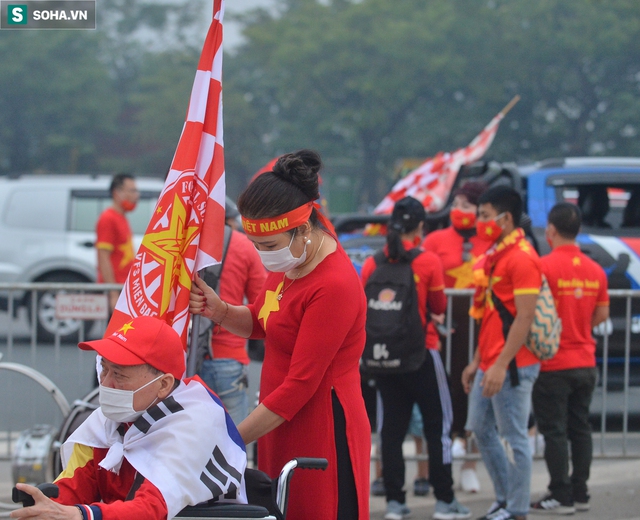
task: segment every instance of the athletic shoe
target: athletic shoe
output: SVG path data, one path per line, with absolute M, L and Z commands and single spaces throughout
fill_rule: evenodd
M 489 515 L 482 517 L 482 520 L 526 520 L 526 516 L 518 516 L 514 515 L 504 508 L 501 508 Z
M 428 478 L 419 478 L 414 481 L 414 496 L 428 496 L 430 489 L 430 484 Z
M 589 505 L 590 496 L 587 492 L 585 494 L 577 496 L 574 495 L 573 500 L 574 500 L 574 504 L 576 511 L 590 511 L 590 503 Z
M 385 496 L 386 492 L 383 479 L 382 477 L 378 477 L 372 482 L 371 487 L 371 495 L 376 496 Z
M 574 506 L 576 511 L 581 512 L 585 512 L 590 510 L 590 505 L 588 501 L 584 502 L 576 501 L 574 501 Z
M 435 510 L 433 518 L 439 520 L 447 520 L 466 519 L 471 517 L 471 513 L 470 510 L 461 504 L 454 498 L 450 504 L 440 500 L 437 500 L 435 506 Z
M 452 457 L 455 459 L 460 459 L 465 457 L 467 452 L 466 451 L 466 444 L 464 440 L 456 436 L 452 444 Z
M 499 511 L 499 510 L 503 510 L 506 506 L 506 502 L 500 502 L 494 501 L 489 508 L 487 512 L 484 516 L 478 518 L 477 520 L 489 520 L 493 514 Z
M 577 511 L 574 505 L 569 503 L 563 504 L 554 498 L 550 494 L 536 502 L 531 504 L 530 509 L 531 513 L 541 514 L 572 515 Z
M 468 493 L 478 493 L 480 490 L 480 483 L 475 469 L 471 468 L 462 468 L 460 476 L 460 485 L 462 490 Z
M 390 500 L 387 504 L 386 512 L 384 516 L 385 520 L 402 520 L 407 517 L 408 517 L 411 511 L 406 505 L 394 500 Z

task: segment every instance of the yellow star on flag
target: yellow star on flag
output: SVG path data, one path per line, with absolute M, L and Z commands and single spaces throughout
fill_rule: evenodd
M 122 332 L 125 336 L 130 329 L 134 329 L 134 327 L 132 325 L 132 321 L 129 322 L 124 324 L 118 331 L 118 332 Z
M 279 311 L 279 301 L 277 298 L 283 286 L 283 281 L 277 287 L 275 291 L 267 290 L 265 294 L 265 298 L 263 306 L 262 306 L 258 315 L 258 318 L 263 320 L 263 325 L 266 332 L 267 323 L 270 313 Z
M 573 266 L 577 266 L 581 265 L 581 261 L 579 257 L 575 256 L 572 260 L 572 262 Z
M 487 235 L 491 236 L 493 232 L 493 228 L 489 227 L 487 227 L 485 232 L 486 232 Z
M 173 280 L 178 279 L 178 284 L 188 288 L 192 284 L 183 260 L 187 249 L 198 233 L 198 226 L 188 226 L 186 209 L 180 197 L 176 194 L 172 205 L 171 220 L 168 228 L 154 233 L 148 233 L 144 236 L 142 245 L 148 249 L 160 264 L 164 266 L 163 287 L 160 311 L 160 315 L 164 315 L 170 303 L 170 295 L 173 284 Z

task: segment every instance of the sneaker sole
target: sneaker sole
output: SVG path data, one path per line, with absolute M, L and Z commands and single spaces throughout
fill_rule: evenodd
M 540 509 L 530 508 L 530 514 L 555 515 L 572 515 L 576 513 L 576 508 L 572 506 L 561 506 L 551 509 Z
M 467 519 L 471 517 L 471 512 L 467 513 L 435 513 L 432 517 L 436 520 L 462 520 Z
M 576 511 L 581 512 L 589 511 L 590 509 L 590 505 L 587 501 L 587 503 L 582 503 L 574 502 L 574 504 Z

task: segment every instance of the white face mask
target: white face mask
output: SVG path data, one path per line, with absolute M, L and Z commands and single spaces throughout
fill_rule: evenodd
M 290 250 L 291 245 L 295 236 L 295 230 L 289 246 L 283 248 L 276 251 L 257 251 L 265 268 L 273 272 L 286 272 L 302 264 L 306 259 L 306 250 L 307 244 L 305 243 L 302 255 L 298 258 L 294 257 Z
M 134 391 L 128 390 L 122 390 L 106 387 L 102 385 L 99 386 L 99 401 L 100 407 L 105 417 L 119 423 L 128 422 L 133 422 L 143 414 L 145 410 L 140 411 L 136 411 L 133 406 L 134 394 L 163 377 L 166 374 L 161 374 L 138 389 Z

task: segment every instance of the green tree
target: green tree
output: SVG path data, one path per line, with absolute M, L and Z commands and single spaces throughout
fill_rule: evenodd
M 429 156 L 466 145 L 516 92 L 523 98 L 503 123 L 488 156 L 504 160 L 531 159 L 574 154 L 640 154 L 637 132 L 639 66 L 637 56 L 640 4 L 631 0 L 607 0 L 518 2 L 511 0 L 430 2 L 407 0 L 398 3 L 379 0 L 348 1 L 282 0 L 278 17 L 259 10 L 244 18 L 246 43 L 234 57 L 234 66 L 226 71 L 227 87 L 241 92 L 247 106 L 241 109 L 258 116 L 250 133 L 240 126 L 227 132 L 227 139 L 236 142 L 261 136 L 254 148 L 262 160 L 281 152 L 304 146 L 316 147 L 325 157 L 348 157 L 357 165 L 352 174 L 358 178 L 362 202 L 377 203 L 391 184 L 390 173 L 397 157 Z
M 0 40 L 0 53 L 3 57 L 0 79 L 0 115 L 2 170 L 25 171 L 36 169 L 76 171 L 96 168 L 102 139 L 114 131 L 119 104 L 112 90 L 107 70 L 97 59 L 99 40 L 95 33 L 63 31 L 16 31 L 3 34 Z

